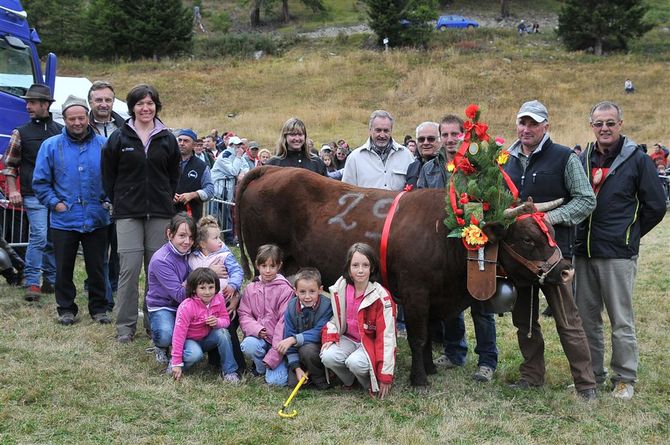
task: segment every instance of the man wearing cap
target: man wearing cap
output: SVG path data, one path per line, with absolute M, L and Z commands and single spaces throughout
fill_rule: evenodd
M 53 121 L 49 108 L 54 99 L 48 86 L 40 84 L 33 84 L 22 98 L 26 100 L 26 108 L 32 120 L 16 129 L 12 133 L 6 154 L 4 173 L 7 177 L 8 197 L 13 206 L 23 205 L 30 225 L 28 245 L 26 253 L 25 282 L 26 289 L 25 300 L 30 301 L 39 301 L 41 294 L 53 292 L 53 284 L 56 278 L 55 261 L 52 244 L 48 237 L 48 208 L 41 204 L 35 195 L 32 185 L 35 162 L 42 142 L 50 137 L 61 133 L 62 125 Z M 40 275 L 43 275 L 43 282 L 40 288 Z
M 530 197 L 536 202 L 545 202 L 563 198 L 563 204 L 542 216 L 546 222 L 554 226 L 556 242 L 565 260 L 571 260 L 573 251 L 574 226 L 584 220 L 595 207 L 595 196 L 577 156 L 567 147 L 554 143 L 548 135 L 548 113 L 545 106 L 536 100 L 523 103 L 517 115 L 517 139 L 508 150 L 510 154 L 505 170 L 519 191 L 519 200 L 524 201 Z M 595 400 L 595 382 L 587 341 L 575 303 L 571 295 L 569 283 L 557 298 L 554 292 L 545 293 L 549 306 L 553 311 L 559 337 L 570 366 L 577 393 L 585 400 Z M 538 295 L 541 286 L 518 287 L 518 296 L 512 313 L 513 323 L 517 330 L 518 343 L 524 360 L 520 367 L 520 380 L 511 386 L 516 389 L 525 389 L 542 386 L 545 382 L 544 343 L 538 319 Z
M 180 169 L 181 173 L 174 198 L 176 212 L 187 211 L 197 223 L 202 216 L 203 212 L 203 202 L 207 201 L 213 197 L 214 193 L 214 186 L 211 177 L 210 169 L 205 162 L 194 156 L 194 147 L 197 136 L 195 132 L 191 129 L 183 129 L 178 132 L 177 140 L 181 155 Z
M 122 126 L 124 122 L 123 117 L 112 110 L 115 98 L 115 93 L 111 84 L 106 81 L 94 81 L 89 89 L 88 96 L 88 102 L 91 109 L 89 118 L 93 130 L 98 134 L 107 138 L 114 131 Z
M 260 164 L 258 157 L 258 153 L 260 149 L 258 142 L 254 141 L 250 141 L 248 145 L 242 158 L 246 162 L 249 169 L 253 168 Z
M 400 190 L 404 189 L 407 170 L 408 166 L 414 161 L 412 154 L 403 146 L 392 140 L 393 118 L 386 110 L 376 110 L 371 115 L 369 121 L 369 137 L 365 144 L 353 151 L 347 158 L 344 168 L 342 181 L 361 187 L 376 188 L 391 190 Z
M 616 103 L 605 101 L 595 105 L 590 112 L 590 125 L 597 142 L 588 144 L 580 160 L 597 197 L 597 205 L 590 217 L 579 225 L 576 232 L 575 253 L 576 296 L 577 304 L 590 347 L 593 369 L 597 382 L 605 384 L 608 372 L 604 365 L 605 348 L 603 334 L 604 330 L 602 312 L 604 306 L 611 325 L 611 382 L 613 386 L 612 396 L 626 401 L 633 398 L 639 360 L 633 306 L 633 293 L 641 238 L 661 222 L 666 212 L 665 196 L 652 161 L 633 140 L 621 133 L 623 122 L 622 110 Z
M 247 163 L 243 161 L 244 148 L 242 140 L 236 136 L 232 136 L 228 138 L 228 147 L 216 160 L 212 169 L 211 176 L 215 186 L 215 196 L 227 202 L 234 202 L 235 196 L 235 189 L 237 181 L 249 170 Z M 226 243 L 231 244 L 236 243 L 233 225 L 232 212 L 229 205 L 225 205 L 221 225 L 224 229 L 224 238 Z
M 55 290 L 59 324 L 70 325 L 75 322 L 78 311 L 75 301 L 76 293 L 73 277 L 78 248 L 81 242 L 85 268 L 89 278 L 88 311 L 93 320 L 104 325 L 112 322 L 106 313 L 107 305 L 105 294 L 104 263 L 107 240 L 107 228 L 110 223 L 109 204 L 105 198 L 100 169 L 102 148 L 106 141 L 104 137 L 95 134 L 89 124 L 87 100 L 70 95 L 62 105 L 62 112 L 66 126 L 62 133 L 46 140 L 39 151 L 36 162 L 33 179 L 33 188 L 41 203 L 51 209 L 51 232 L 56 258 L 56 275 Z

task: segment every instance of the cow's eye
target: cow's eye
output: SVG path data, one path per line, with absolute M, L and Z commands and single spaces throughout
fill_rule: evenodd
M 527 245 L 533 245 L 534 243 L 532 239 L 533 238 L 528 237 L 524 237 L 523 239 L 522 237 L 522 242 Z

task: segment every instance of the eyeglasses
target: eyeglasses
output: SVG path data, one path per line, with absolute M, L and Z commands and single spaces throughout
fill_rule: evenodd
M 436 141 L 438 139 L 434 136 L 429 136 L 425 137 L 421 136 L 417 138 L 418 143 L 422 143 L 426 141 L 430 143 L 432 143 Z
M 596 121 L 591 123 L 592 127 L 597 128 L 601 128 L 604 126 L 611 128 L 616 126 L 620 123 L 617 121 L 610 120 L 612 121 L 604 121 L 606 122 L 600 121 Z

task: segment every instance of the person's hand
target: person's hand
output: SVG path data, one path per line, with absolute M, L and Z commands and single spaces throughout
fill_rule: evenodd
M 182 375 L 182 367 L 180 366 L 176 366 L 172 367 L 172 376 L 175 381 L 179 381 Z
M 218 320 L 214 315 L 209 315 L 206 320 L 206 324 L 210 327 L 214 328 L 217 326 Z
M 54 207 L 54 210 L 59 213 L 63 212 L 67 210 L 67 206 L 64 203 L 60 202 Z
M 266 339 L 268 338 L 267 330 L 264 328 L 260 330 L 258 334 L 258 337 L 265 340 Z
M 285 355 L 288 349 L 297 343 L 295 337 L 291 336 L 279 342 L 276 348 L 281 354 Z
M 224 297 L 228 298 L 232 297 L 235 293 L 235 289 L 230 285 L 227 285 L 223 290 L 222 292 L 224 296 Z
M 236 311 L 239 305 L 240 299 L 239 293 L 234 293 L 232 296 L 226 299 L 226 307 L 232 321 L 233 317 L 234 318 L 233 314 L 237 312 Z
M 301 380 L 303 376 L 305 376 L 305 380 L 308 380 L 308 377 L 306 372 L 302 370 L 303 369 L 299 367 L 295 369 L 297 380 L 299 381 Z
M 392 384 L 383 383 L 379 383 L 379 391 L 376 396 L 380 399 L 384 399 L 390 392 Z
M 18 191 L 13 191 L 9 192 L 8 198 L 12 205 L 17 206 L 21 206 L 22 204 L 22 197 L 20 192 Z
M 336 342 L 326 342 L 325 344 L 324 342 L 321 348 L 321 352 L 322 352 L 327 349 Z
M 221 262 L 221 258 L 219 258 L 213 262 L 210 266 L 210 269 L 214 271 L 220 279 L 228 279 L 228 273 L 225 267 Z

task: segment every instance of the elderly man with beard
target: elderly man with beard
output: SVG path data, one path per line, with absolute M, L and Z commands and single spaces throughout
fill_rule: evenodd
M 422 167 L 429 161 L 435 157 L 440 146 L 439 124 L 435 122 L 422 122 L 416 129 L 417 155 L 417 159 L 408 166 L 406 178 L 406 185 L 412 186 L 412 188 L 416 187 Z
M 375 188 L 391 190 L 402 190 L 405 185 L 408 166 L 414 161 L 412 154 L 403 146 L 392 140 L 393 118 L 387 111 L 377 110 L 371 114 L 369 121 L 369 137 L 365 144 L 353 151 L 347 158 L 344 169 L 342 181 L 348 183 L 362 187 Z
M 107 228 L 110 223 L 110 217 L 101 178 L 101 151 L 107 139 L 95 134 L 89 123 L 87 100 L 70 95 L 61 107 L 66 126 L 61 134 L 47 139 L 42 145 L 37 157 L 33 178 L 33 189 L 42 204 L 51 209 L 51 232 L 56 258 L 56 273 L 55 292 L 59 323 L 66 326 L 74 323 L 79 309 L 75 303 L 76 289 L 73 280 L 73 275 L 78 248 L 82 245 L 85 269 L 89 279 L 89 296 L 88 311 L 93 320 L 102 324 L 112 323 L 106 313 L 107 303 L 105 296 L 104 261 L 107 244 Z

